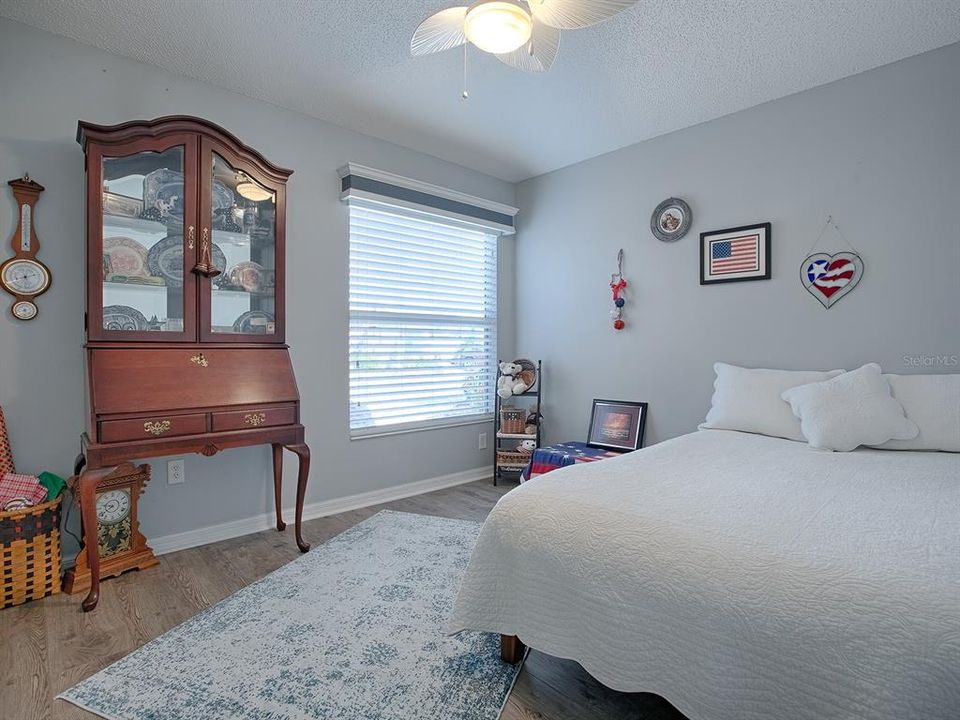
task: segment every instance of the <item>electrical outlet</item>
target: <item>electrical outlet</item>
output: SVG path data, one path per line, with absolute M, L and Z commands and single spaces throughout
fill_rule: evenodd
M 169 485 L 185 483 L 185 468 L 183 459 L 177 459 L 168 461 L 167 476 Z
M 487 432 L 480 432 L 478 440 L 478 449 L 483 450 L 487 449 Z

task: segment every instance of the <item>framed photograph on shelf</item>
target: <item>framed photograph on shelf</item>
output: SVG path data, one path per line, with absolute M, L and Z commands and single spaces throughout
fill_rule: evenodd
M 730 282 L 771 279 L 771 223 L 761 223 L 752 225 L 701 233 L 700 262 L 700 285 Z
M 648 404 L 644 402 L 621 401 L 594 399 L 593 404 L 587 444 L 590 447 L 625 452 L 637 450 L 642 446 L 647 408 Z

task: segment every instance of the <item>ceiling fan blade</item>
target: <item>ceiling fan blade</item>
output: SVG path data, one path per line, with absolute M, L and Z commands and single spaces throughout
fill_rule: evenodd
M 411 54 L 416 56 L 439 52 L 463 45 L 466 41 L 463 29 L 466 12 L 468 8 L 464 6 L 451 8 L 439 12 L 429 17 L 418 26 L 411 40 Z
M 635 4 L 637 0 L 528 0 L 529 6 L 534 17 L 546 24 L 556 28 L 565 29 L 579 29 L 598 23 L 611 17 Z
M 558 52 L 560 43 L 560 29 L 545 24 L 534 17 L 531 39 L 520 48 L 509 53 L 495 55 L 500 61 L 515 68 L 529 72 L 545 72 L 551 67 Z

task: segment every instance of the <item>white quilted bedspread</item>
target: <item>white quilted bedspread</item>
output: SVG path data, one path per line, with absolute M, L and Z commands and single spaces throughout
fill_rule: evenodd
M 503 496 L 487 520 L 467 569 L 448 630 L 472 629 L 517 635 L 534 649 L 577 661 L 606 685 L 623 691 L 648 691 L 664 696 L 692 720 L 957 720 L 960 716 L 960 454 L 863 450 L 847 453 L 818 452 L 801 443 L 732 431 L 702 430 L 615 459 L 563 468 L 527 483 Z

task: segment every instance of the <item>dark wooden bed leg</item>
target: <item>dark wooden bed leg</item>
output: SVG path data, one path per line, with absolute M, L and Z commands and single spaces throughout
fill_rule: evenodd
M 513 635 L 501 635 L 501 659 L 505 662 L 511 664 L 516 664 L 523 658 L 525 647 L 518 637 Z

